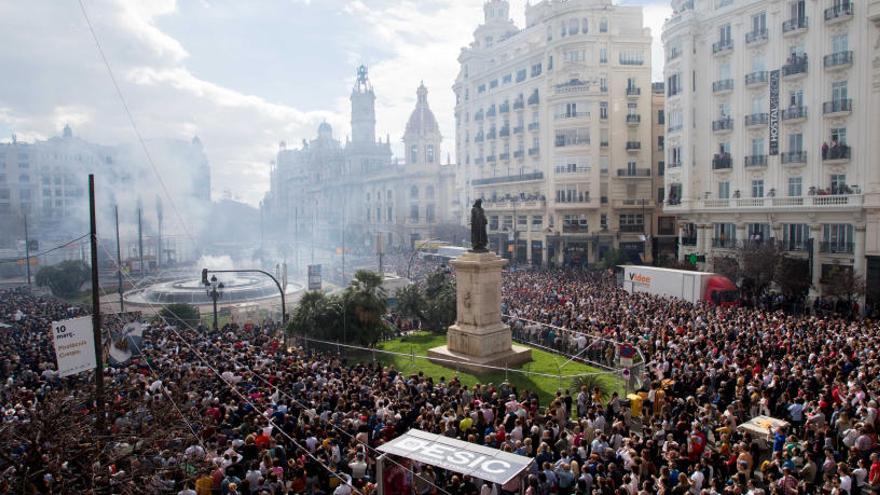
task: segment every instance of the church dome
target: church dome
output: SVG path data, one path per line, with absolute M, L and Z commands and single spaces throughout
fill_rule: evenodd
M 421 135 L 438 132 L 439 128 L 437 121 L 427 102 L 427 90 L 422 82 L 417 91 L 417 103 L 415 108 L 409 118 L 406 128 L 406 135 L 414 134 Z
M 319 125 L 318 129 L 318 133 L 321 134 L 332 134 L 332 128 L 329 123 L 325 122 L 323 122 Z

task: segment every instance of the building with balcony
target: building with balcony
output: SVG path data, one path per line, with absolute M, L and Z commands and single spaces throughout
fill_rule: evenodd
M 658 174 L 652 143 L 657 143 L 652 131 L 658 113 L 652 107 L 658 96 L 651 93 L 651 32 L 644 27 L 641 7 L 615 5 L 609 0 L 545 0 L 526 5 L 526 27 L 517 27 L 510 18 L 507 0 L 489 0 L 484 3 L 484 21 L 474 31 L 474 40 L 459 54 L 460 70 L 454 86 L 456 97 L 456 154 L 461 223 L 468 223 L 469 207 L 476 198 L 482 198 L 489 222 L 490 248 L 519 263 L 585 264 L 597 261 L 610 249 L 621 249 L 633 260 L 652 258 L 649 240 L 654 224 Z M 499 132 L 496 139 L 475 142 L 466 136 L 488 135 L 495 128 L 514 132 Z M 510 108 L 489 118 L 492 108 Z
M 271 176 L 271 187 L 262 204 L 267 224 L 278 226 L 276 240 L 287 241 L 308 238 L 331 248 L 350 247 L 372 249 L 380 237 L 386 249 L 412 247 L 417 240 L 442 237 L 446 241 L 461 243 L 461 238 L 448 238 L 444 233 L 457 231 L 448 227 L 459 224 L 452 212 L 455 205 L 455 165 L 441 163 L 441 136 L 438 123 L 428 104 L 428 90 L 423 84 L 417 88 L 415 107 L 408 120 L 403 138 L 405 156 L 401 159 L 392 158 L 390 138 L 376 140 L 375 95 L 365 67 L 361 66 L 351 96 L 352 139 L 342 143 L 333 137 L 332 128 L 326 122 L 319 125 L 317 137 L 296 149 L 280 148 Z
M 880 64 L 876 63 L 880 54 L 880 0 L 734 0 L 722 6 L 708 0 L 672 0 L 674 14 L 665 23 L 662 36 L 666 58 L 667 163 L 677 164 L 666 168 L 664 213 L 678 215 L 682 248 L 679 257 L 692 253 L 706 255 L 705 270 L 745 241 L 774 239 L 794 255 L 806 258 L 812 251 L 813 295 L 822 294 L 822 275 L 838 264 L 868 279 L 867 287 L 880 287 L 880 165 Z M 869 289 L 869 300 L 880 302 L 878 291 Z

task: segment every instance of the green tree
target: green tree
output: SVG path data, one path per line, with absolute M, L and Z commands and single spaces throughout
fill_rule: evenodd
M 773 242 L 746 242 L 739 248 L 737 253 L 740 264 L 740 274 L 743 279 L 742 285 L 749 288 L 757 295 L 762 294 L 770 285 L 775 278 L 775 274 L 782 257 L 782 253 L 780 245 Z
M 823 281 L 823 293 L 841 300 L 845 300 L 850 303 L 860 296 L 865 293 L 865 282 L 864 278 L 855 272 L 852 266 L 845 266 L 836 261 Z
M 302 295 L 290 318 L 287 329 L 288 335 L 293 335 L 298 334 L 304 336 L 315 338 L 320 336 L 320 329 L 319 322 L 323 321 L 326 317 L 327 307 L 328 302 L 327 297 L 323 292 L 317 291 L 309 291 Z
M 44 287 L 48 287 L 55 296 L 63 298 L 71 298 L 76 296 L 80 291 L 81 286 L 91 278 L 90 266 L 80 261 L 68 260 L 57 264 L 41 268 L 36 275 L 36 282 L 38 286 Z
M 339 327 L 335 328 L 338 340 L 345 342 L 355 342 L 365 345 L 375 344 L 388 328 L 383 319 L 387 311 L 387 295 L 382 285 L 382 277 L 377 273 L 366 270 L 358 270 L 349 286 L 339 297 L 337 304 L 341 302 L 343 318 L 340 336 Z
M 455 281 L 452 276 L 439 269 L 428 276 L 425 282 L 424 293 L 424 298 L 426 302 L 423 321 L 423 327 L 436 332 L 444 332 L 455 322 L 457 314 L 457 301 Z
M 413 283 L 398 290 L 396 294 L 397 302 L 397 310 L 403 317 L 424 320 L 424 314 L 427 304 L 421 286 L 417 283 Z
M 738 260 L 734 257 L 728 256 L 713 257 L 713 270 L 718 273 L 725 276 L 735 283 L 737 283 L 740 277 L 740 266 Z
M 775 272 L 775 282 L 785 297 L 801 300 L 806 296 L 811 286 L 810 269 L 808 260 L 786 256 L 782 256 L 779 261 L 779 264 Z
M 625 258 L 623 254 L 620 250 L 614 249 L 608 249 L 604 254 L 600 262 L 599 263 L 599 267 L 603 269 L 613 268 L 617 266 L 625 263 Z
M 164 306 L 158 315 L 165 320 L 170 325 L 178 327 L 194 327 L 199 324 L 200 314 L 199 310 L 196 306 L 184 303 L 177 303 Z

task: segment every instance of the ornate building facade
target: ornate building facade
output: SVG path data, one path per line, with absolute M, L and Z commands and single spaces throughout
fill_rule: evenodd
M 460 70 L 455 85 L 459 210 L 463 223 L 472 200 L 483 197 L 489 223 L 490 248 L 521 263 L 593 264 L 614 248 L 624 252 L 628 258 L 649 261 L 652 257 L 652 229 L 658 190 L 655 184 L 659 165 L 653 158 L 652 111 L 650 30 L 643 25 L 642 7 L 617 5 L 608 0 L 545 0 L 526 6 L 526 28 L 518 28 L 510 18 L 507 0 L 491 0 L 484 3 L 484 22 L 475 29 L 473 41 L 459 54 Z
M 664 25 L 666 96 L 666 212 L 680 216 L 682 256 L 692 253 L 706 256 L 706 270 L 744 242 L 776 240 L 790 256 L 809 260 L 814 294 L 819 294 L 836 264 L 867 280 L 869 300 L 880 303 L 880 162 L 880 1 L 853 2 L 846 0 L 673 0 L 674 15 Z
M 386 249 L 411 247 L 416 240 L 445 237 L 451 223 L 458 221 L 451 214 L 450 206 L 454 198 L 454 166 L 441 164 L 441 136 L 438 123 L 428 104 L 428 91 L 423 84 L 418 88 L 416 105 L 408 121 L 403 139 L 405 154 L 403 161 L 393 159 L 389 136 L 384 141 L 375 139 L 375 94 L 365 67 L 360 66 L 351 95 L 351 139 L 343 143 L 335 138 L 330 124 L 320 123 L 317 138 L 302 143 L 299 149 L 290 149 L 282 142 L 272 170 L 270 188 L 261 205 L 268 225 L 280 226 L 276 238 L 282 241 L 310 238 L 328 247 L 372 250 L 380 237 Z M 444 239 L 457 242 L 461 239 Z

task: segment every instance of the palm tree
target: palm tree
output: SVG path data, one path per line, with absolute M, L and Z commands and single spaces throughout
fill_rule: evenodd
M 382 277 L 377 273 L 365 270 L 358 270 L 355 274 L 354 279 L 343 295 L 347 311 L 344 312 L 346 318 L 349 311 L 354 313 L 355 321 L 349 322 L 356 325 L 356 339 L 363 343 L 371 344 L 375 342 L 384 330 L 385 326 L 382 317 L 387 313 L 387 295 L 382 285 Z
M 319 322 L 324 319 L 328 303 L 327 298 L 323 292 L 317 291 L 309 291 L 303 295 L 295 309 L 288 325 L 287 331 L 289 335 L 298 333 L 304 336 L 309 336 L 314 337 L 318 336 L 320 327 Z

